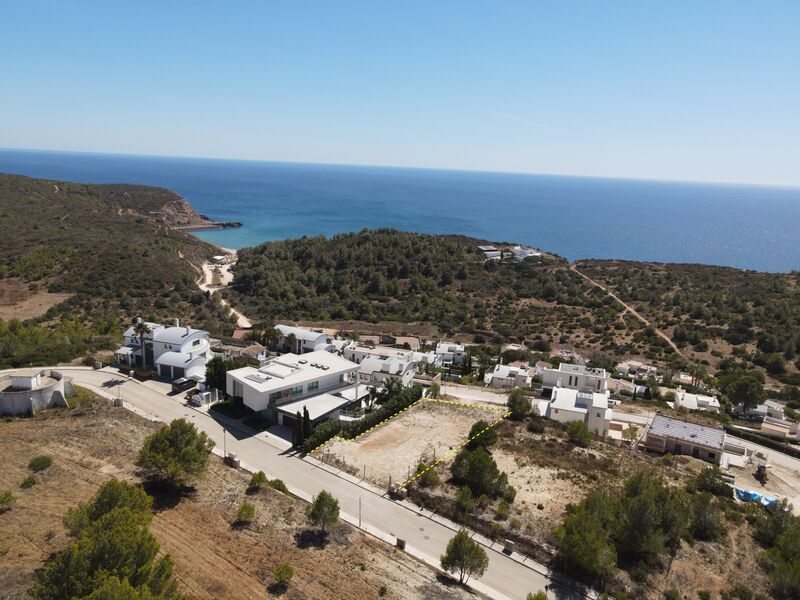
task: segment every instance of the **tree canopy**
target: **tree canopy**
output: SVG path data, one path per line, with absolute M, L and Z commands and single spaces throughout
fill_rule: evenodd
M 145 476 L 159 483 L 174 487 L 181 487 L 187 485 L 205 472 L 214 443 L 204 432 L 199 432 L 194 425 L 183 419 L 177 419 L 146 438 L 137 458 L 136 465 L 142 469 Z

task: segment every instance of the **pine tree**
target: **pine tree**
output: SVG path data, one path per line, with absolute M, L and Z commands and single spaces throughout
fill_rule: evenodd
M 299 410 L 296 414 L 295 431 L 295 446 L 299 447 L 302 446 L 305 440 L 304 430 L 303 423 L 303 419 Z
M 310 416 L 308 410 L 306 406 L 304 406 L 303 420 L 302 423 L 303 433 L 303 437 L 306 438 L 310 436 L 311 432 L 311 425 Z

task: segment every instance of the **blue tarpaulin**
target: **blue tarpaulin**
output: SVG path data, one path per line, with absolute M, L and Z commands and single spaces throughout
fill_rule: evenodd
M 764 496 L 753 490 L 746 490 L 739 488 L 735 488 L 735 494 L 742 502 L 758 502 L 765 506 L 769 506 L 778 501 L 777 499 Z

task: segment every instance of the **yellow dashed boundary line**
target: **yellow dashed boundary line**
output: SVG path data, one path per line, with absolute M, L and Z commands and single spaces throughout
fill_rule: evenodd
M 350 439 L 337 435 L 324 442 L 307 454 L 311 455 L 318 450 L 331 441 L 338 440 L 346 442 L 354 442 L 359 438 L 391 420 L 424 401 L 425 402 L 432 402 L 474 409 L 491 411 L 503 413 L 501 417 L 490 424 L 480 432 L 468 439 L 458 447 L 450 451 L 420 472 L 417 473 L 400 485 L 400 489 L 404 488 L 429 470 L 434 468 L 462 449 L 472 441 L 503 421 L 511 413 L 507 409 L 496 407 L 488 407 L 477 405 L 438 399 L 422 398 L 368 429 L 355 437 Z

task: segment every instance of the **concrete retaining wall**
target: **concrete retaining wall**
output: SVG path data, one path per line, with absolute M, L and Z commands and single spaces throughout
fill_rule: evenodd
M 59 372 L 46 370 L 42 372 L 47 376 L 55 380 L 53 383 L 33 390 L 27 390 L 0 392 L 0 415 L 30 416 L 43 409 L 57 406 L 64 407 L 68 406 L 66 401 L 67 393 L 64 386 L 68 383 L 74 394 L 70 378 L 66 378 Z

